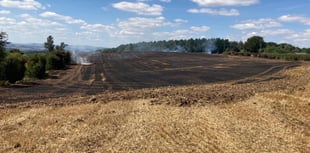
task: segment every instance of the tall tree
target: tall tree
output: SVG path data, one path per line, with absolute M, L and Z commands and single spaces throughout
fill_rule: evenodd
M 221 54 L 221 53 L 225 52 L 226 49 L 229 48 L 229 41 L 230 40 L 226 39 L 217 38 L 214 43 L 214 44 L 216 48 L 213 52 L 216 53 Z
M 44 43 L 44 47 L 49 51 L 47 52 L 52 52 L 53 51 L 55 47 L 53 38 L 51 35 L 47 37 L 47 42 Z
M 57 44 L 56 49 L 56 50 L 61 51 L 65 51 L 65 47 L 69 46 L 67 45 L 69 44 L 65 44 L 64 42 L 61 42 L 59 46 Z
M 244 45 L 244 47 L 248 52 L 257 53 L 266 46 L 266 42 L 265 44 L 263 37 L 259 36 L 253 36 L 249 38 L 248 38 Z
M 7 34 L 4 32 L 0 32 L 0 62 L 4 59 L 5 55 L 5 47 L 7 43 Z

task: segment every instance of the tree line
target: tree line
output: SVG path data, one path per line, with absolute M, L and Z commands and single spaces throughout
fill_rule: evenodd
M 259 36 L 255 36 L 248 38 L 245 42 L 239 41 L 231 41 L 227 39 L 217 38 L 205 39 L 207 38 L 193 39 L 181 40 L 157 41 L 145 42 L 133 43 L 121 45 L 115 48 L 111 48 L 100 50 L 106 52 L 123 52 L 138 51 L 136 52 L 145 51 L 160 51 L 183 52 L 207 52 L 215 54 L 223 54 L 246 55 L 255 55 L 260 56 L 258 55 L 272 56 L 288 55 L 292 56 L 294 55 L 298 56 L 301 53 L 306 54 L 310 54 L 310 48 L 302 48 L 296 47 L 290 44 L 284 43 L 265 42 L 263 37 Z M 309 55 L 303 55 L 304 57 Z
M 18 49 L 14 49 L 8 50 L 5 48 L 8 43 L 7 39 L 8 37 L 5 32 L 1 32 L 0 35 L 0 85 L 7 85 L 26 78 L 33 78 L 42 79 L 46 77 L 49 70 L 54 70 L 65 69 L 67 65 L 71 63 L 71 55 L 70 51 L 65 50 L 65 46 L 69 46 L 63 42 L 59 45 L 54 46 L 54 41 L 52 36 L 48 36 L 47 41 L 43 44 L 47 51 L 45 53 L 25 54 Z

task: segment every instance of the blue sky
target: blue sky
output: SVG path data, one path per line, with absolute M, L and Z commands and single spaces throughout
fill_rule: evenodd
M 272 41 L 280 43 L 289 43 L 301 47 L 310 47 L 310 0 L 304 0 L 209 0 L 101 0 L 0 0 L 0 30 L 8 33 L 10 42 L 19 43 L 43 43 L 49 34 L 55 38 L 55 43 L 64 42 L 70 45 L 88 45 L 106 47 L 115 47 L 121 44 L 145 41 L 198 38 L 213 38 L 218 37 L 238 41 L 244 41 L 249 37 L 255 35 L 259 35 L 264 37 L 266 41 Z

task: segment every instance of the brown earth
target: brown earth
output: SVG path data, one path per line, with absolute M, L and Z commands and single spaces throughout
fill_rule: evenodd
M 2 93 L 8 101 L 3 100 L 0 106 L 0 152 L 159 152 L 282 152 L 310 152 L 310 63 L 297 63 L 265 60 L 253 58 L 242 58 L 202 55 L 197 54 L 189 55 L 179 55 L 179 60 L 169 60 L 169 56 L 158 55 L 158 58 L 149 57 L 150 60 L 138 60 L 154 67 L 154 72 L 140 72 L 149 76 L 146 80 L 165 74 L 167 82 L 163 81 L 154 87 L 139 80 L 135 80 L 135 86 L 127 81 L 139 76 L 139 72 L 147 66 L 121 63 L 111 60 L 118 55 L 122 60 L 132 58 L 124 55 L 110 54 L 105 59 L 103 66 L 110 58 L 110 67 L 104 65 L 102 70 L 96 69 L 97 63 L 91 67 L 90 73 L 79 73 L 85 71 L 75 71 L 86 67 L 76 66 L 53 80 L 42 81 L 40 85 L 28 88 L 10 89 L 18 100 L 13 100 Z M 24 90 L 44 87 L 46 82 L 50 83 L 57 90 L 50 90 L 40 98 L 27 97 Z M 190 61 L 189 56 L 195 57 L 191 66 L 180 65 L 164 69 L 158 66 L 158 73 L 155 64 L 151 65 L 149 61 L 161 59 L 170 65 L 176 61 Z M 173 75 L 166 74 L 165 71 L 181 71 L 175 79 L 186 78 L 194 78 L 195 83 L 168 84 Z M 199 79 L 204 74 L 224 74 L 216 76 L 225 80 Z M 86 87 L 81 87 L 76 91 L 68 89 L 70 85 L 86 84 Z M 189 73 L 193 71 L 193 76 L 182 76 L 181 72 Z M 129 78 L 121 79 L 122 73 L 127 74 Z M 126 67 L 119 71 L 111 67 Z M 118 81 L 112 80 L 107 76 L 115 76 Z M 201 57 L 200 64 L 192 64 Z M 91 78 L 95 80 L 88 85 L 87 83 Z M 76 83 L 75 77 L 83 81 Z M 64 93 L 56 92 L 61 90 L 68 91 Z M 100 82 L 105 88 L 99 88 Z M 102 73 L 103 70 L 105 75 L 95 75 Z M 217 60 L 218 64 L 211 65 Z M 97 87 L 92 90 L 91 85 Z M 203 60 L 208 62 L 202 64 Z M 204 69 L 198 66 L 207 67 Z M 66 93 L 70 96 L 62 95 Z

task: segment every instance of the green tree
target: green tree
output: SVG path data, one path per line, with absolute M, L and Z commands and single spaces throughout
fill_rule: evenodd
M 56 50 L 61 51 L 65 51 L 65 47 L 69 46 L 67 45 L 69 44 L 65 44 L 64 42 L 61 42 L 59 46 L 57 44 L 56 49 Z
M 18 49 L 19 48 L 15 48 L 13 49 L 12 49 L 8 52 L 13 53 L 14 53 L 25 54 Z
M 59 65 L 58 67 L 58 64 L 60 60 L 56 55 L 56 54 L 51 53 L 47 55 L 46 62 L 46 70 L 49 70 L 58 69 Z
M 5 47 L 7 43 L 7 34 L 4 32 L 0 32 L 0 63 L 4 58 L 6 53 L 5 52 Z
M 44 43 L 44 46 L 48 51 L 49 52 L 55 51 L 54 50 L 55 47 L 53 37 L 51 35 L 47 37 L 47 42 Z
M 229 48 L 226 49 L 226 51 L 233 52 L 240 52 L 240 50 L 241 50 L 238 42 L 234 41 L 230 42 L 229 43 Z
M 51 53 L 50 52 L 47 56 L 46 63 L 46 69 L 49 70 L 55 70 L 64 69 L 66 67 L 65 58 L 65 52 L 59 51 L 55 51 Z
M 30 55 L 30 56 L 26 64 L 26 76 L 30 78 L 34 78 L 43 79 L 46 75 L 45 70 L 46 72 L 46 55 L 42 54 L 33 54 L 35 55 Z
M 14 83 L 19 80 L 22 80 L 25 74 L 25 70 L 26 70 L 25 66 L 26 60 L 22 54 L 18 53 L 11 53 L 7 55 L 3 63 L 3 67 L 2 67 L 4 71 L 3 71 L 1 80 L 7 80 L 11 83 Z
M 71 55 L 72 55 L 70 51 L 65 51 L 64 54 L 64 60 L 65 64 L 69 65 L 70 63 L 71 65 Z
M 217 38 L 214 43 L 215 44 L 215 48 L 216 48 L 213 52 L 220 54 L 224 52 L 225 50 L 226 52 L 227 47 L 228 49 L 230 44 L 228 39 L 223 39 Z
M 265 44 L 263 37 L 259 36 L 254 36 L 249 38 L 248 38 L 244 45 L 244 47 L 248 52 L 257 53 L 266 46 L 266 42 Z

